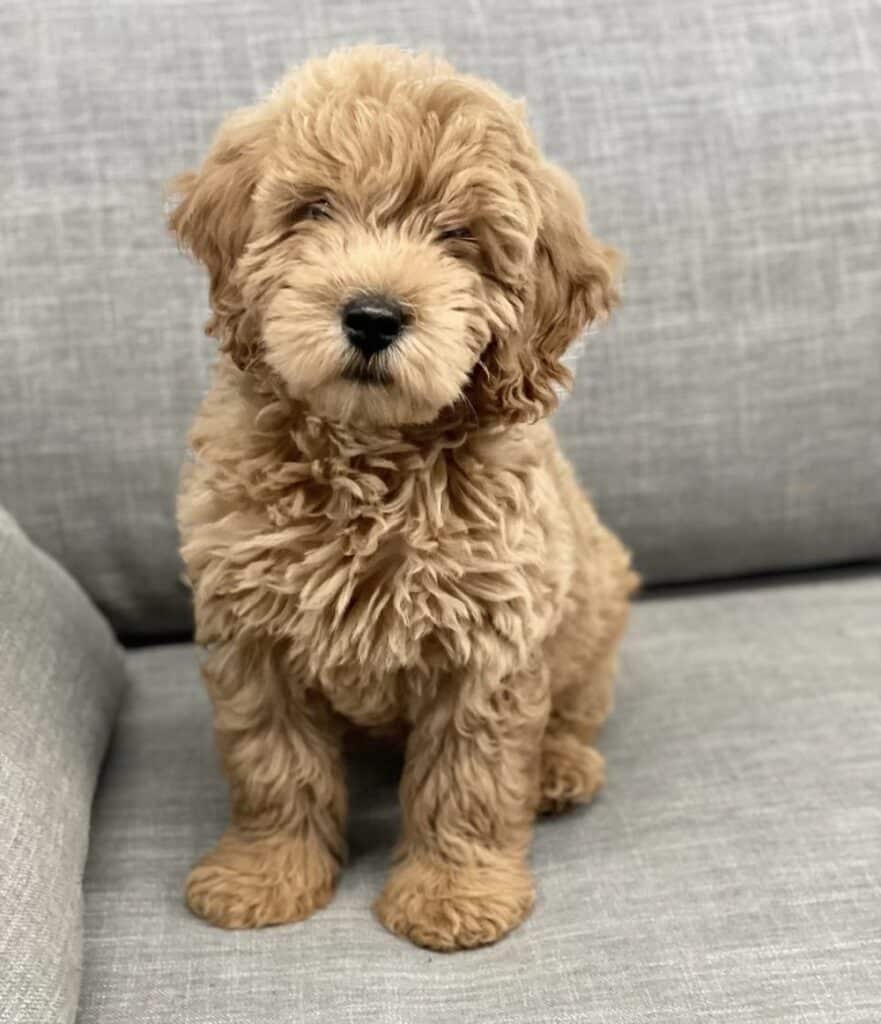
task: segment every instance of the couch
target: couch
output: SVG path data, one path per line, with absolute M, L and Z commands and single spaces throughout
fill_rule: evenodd
M 0 758 L 0 1021 L 4 1024 L 252 1024 L 686 1022 L 867 1024 L 881 1020 L 881 19 L 875 0 L 482 0 L 452 5 L 406 0 L 43 0 L 7 0 L 0 8 Z M 541 145 L 584 186 L 595 231 L 628 255 L 624 306 L 576 355 L 577 385 L 555 419 L 566 449 L 604 516 L 631 546 L 646 584 L 622 652 L 616 711 L 601 739 L 610 781 L 595 805 L 538 825 L 533 857 L 540 893 L 532 918 L 501 944 L 466 954 L 434 955 L 388 935 L 371 915 L 398 823 L 395 763 L 373 760 L 352 766 L 351 859 L 332 905 L 305 923 L 258 932 L 219 932 L 188 914 L 181 896 L 187 866 L 220 835 L 228 814 L 176 548 L 173 500 L 186 429 L 211 368 L 204 278 L 176 250 L 164 227 L 163 182 L 199 159 L 224 113 L 257 97 L 302 57 L 365 38 L 436 50 L 526 98 Z

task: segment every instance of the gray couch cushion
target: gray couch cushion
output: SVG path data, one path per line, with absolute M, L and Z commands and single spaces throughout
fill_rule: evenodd
M 0 382 L 0 492 L 33 537 L 69 567 L 124 631 L 154 633 L 188 626 L 187 598 L 179 582 L 171 508 L 186 424 L 205 382 L 211 344 L 200 336 L 206 290 L 201 275 L 176 253 L 163 227 L 162 183 L 200 158 L 223 114 L 263 93 L 284 70 L 308 54 L 367 38 L 442 50 L 463 66 L 526 97 L 546 151 L 576 173 L 590 198 L 596 229 L 630 257 L 626 306 L 581 362 L 579 388 L 558 421 L 568 447 L 603 510 L 636 549 L 638 563 L 650 582 L 860 559 L 881 554 L 881 299 L 881 208 L 878 52 L 881 28 L 876 5 L 862 0 L 781 0 L 549 3 L 497 0 L 447 7 L 428 0 L 327 0 L 301 9 L 284 0 L 167 3 L 162 0 L 9 0 L 1 6 L 0 350 L 5 354 Z
M 416 949 L 381 930 L 368 909 L 386 870 L 397 823 L 394 770 L 389 764 L 363 764 L 353 778 L 350 836 L 354 856 L 331 906 L 303 924 L 255 933 L 217 931 L 188 915 L 180 896 L 187 866 L 220 834 L 226 820 L 226 798 L 212 752 L 209 708 L 197 677 L 195 649 L 186 645 L 133 652 L 128 663 L 134 680 L 100 790 L 86 880 L 86 952 L 80 1024 L 156 1024 L 412 1022 L 487 1024 L 596 1021 L 863 1024 L 881 1019 L 881 881 L 879 791 L 881 772 L 881 573 L 660 598 L 639 603 L 623 655 L 617 709 L 601 742 L 609 763 L 609 787 L 593 807 L 540 825 L 533 853 L 540 898 L 529 922 L 502 943 L 478 952 L 441 956 Z
M 65 571 L 32 546 L 6 513 L 0 508 L 0 1023 L 5 1024 L 63 1024 L 75 1020 L 81 967 L 81 883 L 88 841 L 93 788 L 124 684 L 124 666 L 110 628 Z

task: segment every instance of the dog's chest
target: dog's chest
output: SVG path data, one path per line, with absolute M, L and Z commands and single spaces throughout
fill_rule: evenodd
M 502 672 L 523 661 L 552 614 L 556 596 L 546 570 L 546 536 L 534 509 L 533 481 L 530 472 L 487 472 L 486 467 L 440 459 L 422 472 L 353 472 L 350 467 L 332 467 L 320 477 L 289 488 L 264 505 L 258 526 L 252 520 L 236 583 L 240 613 L 286 643 L 294 664 L 309 684 L 319 686 L 337 710 L 357 722 L 370 726 L 400 718 L 414 688 L 432 685 L 444 673 L 489 665 Z

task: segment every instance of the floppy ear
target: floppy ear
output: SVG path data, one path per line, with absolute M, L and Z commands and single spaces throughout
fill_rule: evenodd
M 268 117 L 260 108 L 247 108 L 234 114 L 224 122 L 207 156 L 199 169 L 179 175 L 171 184 L 171 191 L 180 198 L 169 216 L 169 225 L 182 248 L 188 250 L 207 268 L 210 278 L 210 298 L 213 315 L 206 325 L 205 332 L 220 339 L 222 351 L 227 351 L 242 369 L 256 356 L 257 336 L 248 323 L 240 291 L 236 284 L 234 271 L 249 239 L 253 225 L 252 195 L 259 179 L 262 158 L 267 145 Z
M 617 301 L 616 278 L 619 265 L 618 253 L 595 240 L 588 231 L 582 202 L 574 179 L 558 168 L 546 163 L 538 183 L 541 214 L 531 278 L 526 284 L 521 333 L 493 340 L 482 361 L 487 376 L 482 389 L 495 413 L 513 421 L 534 421 L 549 413 L 557 406 L 557 388 L 570 386 L 571 374 L 560 359 L 570 344 L 589 323 L 606 318 Z

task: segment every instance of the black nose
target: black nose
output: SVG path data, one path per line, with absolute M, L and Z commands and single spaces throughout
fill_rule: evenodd
M 350 343 L 358 349 L 367 359 L 391 345 L 399 335 L 405 323 L 405 315 L 401 307 L 395 302 L 379 295 L 367 295 L 354 298 L 343 307 L 342 320 L 345 333 Z

